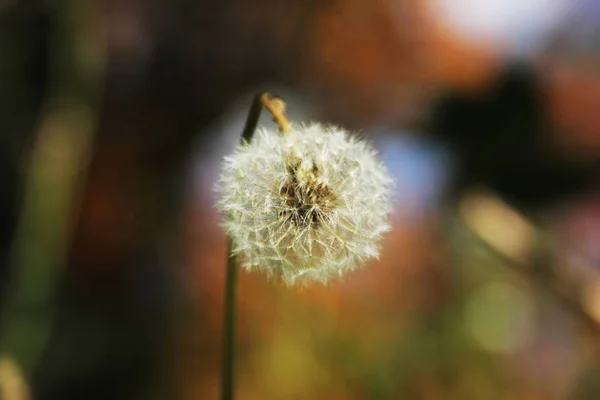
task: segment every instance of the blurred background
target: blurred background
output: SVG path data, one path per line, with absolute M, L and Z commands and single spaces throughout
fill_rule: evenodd
M 254 93 L 267 90 L 286 99 L 290 120 L 336 123 L 361 134 L 378 149 L 397 184 L 392 231 L 384 237 L 381 259 L 326 287 L 288 288 L 244 272 L 240 276 L 235 394 L 237 399 L 594 400 L 600 396 L 600 2 L 596 0 L 308 0 L 0 0 L 0 399 L 217 399 L 220 392 L 226 240 L 216 215 L 214 187 L 221 161 L 237 144 Z M 274 126 L 264 114 L 260 124 Z

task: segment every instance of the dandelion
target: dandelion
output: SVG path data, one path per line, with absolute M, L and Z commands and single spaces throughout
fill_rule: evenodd
M 243 142 L 233 154 L 225 159 L 217 189 L 221 197 L 217 204 L 226 231 L 232 241 L 232 253 L 241 256 L 241 265 L 248 270 L 260 271 L 272 278 L 279 279 L 288 284 L 305 283 L 313 279 L 325 284 L 331 277 L 340 276 L 354 269 L 366 260 L 379 257 L 378 244 L 382 234 L 390 229 L 387 218 L 392 208 L 392 180 L 369 144 L 350 135 L 338 127 L 317 124 L 305 125 L 293 125 L 287 134 L 260 128 L 250 143 Z

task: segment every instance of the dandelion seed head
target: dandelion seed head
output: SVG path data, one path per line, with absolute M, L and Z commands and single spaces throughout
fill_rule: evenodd
M 225 230 L 232 240 L 234 253 L 241 256 L 241 265 L 249 270 L 257 270 L 289 284 L 304 283 L 313 280 L 325 283 L 331 278 L 352 270 L 368 259 L 378 257 L 380 236 L 391 228 L 386 219 L 392 208 L 392 180 L 370 145 L 349 135 L 338 127 L 311 124 L 307 125 L 292 125 L 291 131 L 286 134 L 259 128 L 251 142 L 240 145 L 232 155 L 225 158 L 217 188 L 221 198 L 217 204 Z

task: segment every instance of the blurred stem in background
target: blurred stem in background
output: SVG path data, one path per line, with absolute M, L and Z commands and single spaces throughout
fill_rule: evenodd
M 225 301 L 224 318 L 224 337 L 222 382 L 221 395 L 223 400 L 233 400 L 234 386 L 235 346 L 237 307 L 237 285 L 239 270 L 239 260 L 237 256 L 232 253 L 232 244 L 230 238 L 228 241 L 228 260 L 226 274 Z M 254 97 L 241 137 L 241 143 L 248 143 L 252 140 L 258 124 L 263 107 L 268 110 L 279 127 L 281 133 L 289 132 L 290 124 L 285 114 L 285 102 L 280 98 L 272 97 L 267 93 L 259 93 Z
M 61 274 L 65 268 L 74 224 L 80 202 L 82 185 L 86 178 L 103 89 L 106 57 L 102 13 L 94 2 L 75 0 L 60 0 L 51 4 L 48 40 L 48 77 L 47 96 L 32 151 L 29 157 L 24 190 L 24 201 L 15 238 L 11 250 L 11 276 L 0 321 L 0 355 L 14 362 L 26 379 L 30 379 L 38 364 L 51 329 L 56 308 L 57 288 Z
M 459 205 L 459 218 L 465 226 L 492 254 L 504 261 L 504 265 L 511 268 L 553 295 L 561 304 L 577 321 L 586 332 L 585 338 L 592 349 L 591 356 L 596 363 L 600 362 L 600 323 L 590 312 L 582 300 L 582 282 L 570 282 L 565 277 L 561 277 L 555 264 L 554 250 L 557 246 L 547 229 L 535 225 L 532 220 L 517 212 L 492 194 L 488 193 L 472 192 L 464 195 Z

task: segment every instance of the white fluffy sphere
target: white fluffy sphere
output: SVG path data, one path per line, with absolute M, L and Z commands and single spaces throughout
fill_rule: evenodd
M 241 265 L 249 270 L 257 270 L 290 284 L 315 280 L 325 283 L 332 276 L 340 276 L 356 267 L 369 258 L 378 257 L 378 244 L 382 234 L 390 229 L 387 218 L 392 209 L 392 193 L 393 181 L 370 145 L 349 135 L 340 128 L 314 124 L 293 126 L 291 131 L 285 134 L 260 128 L 251 142 L 240 145 L 233 154 L 225 159 L 217 189 L 221 197 L 217 204 L 225 228 L 233 243 L 233 253 L 241 256 Z

